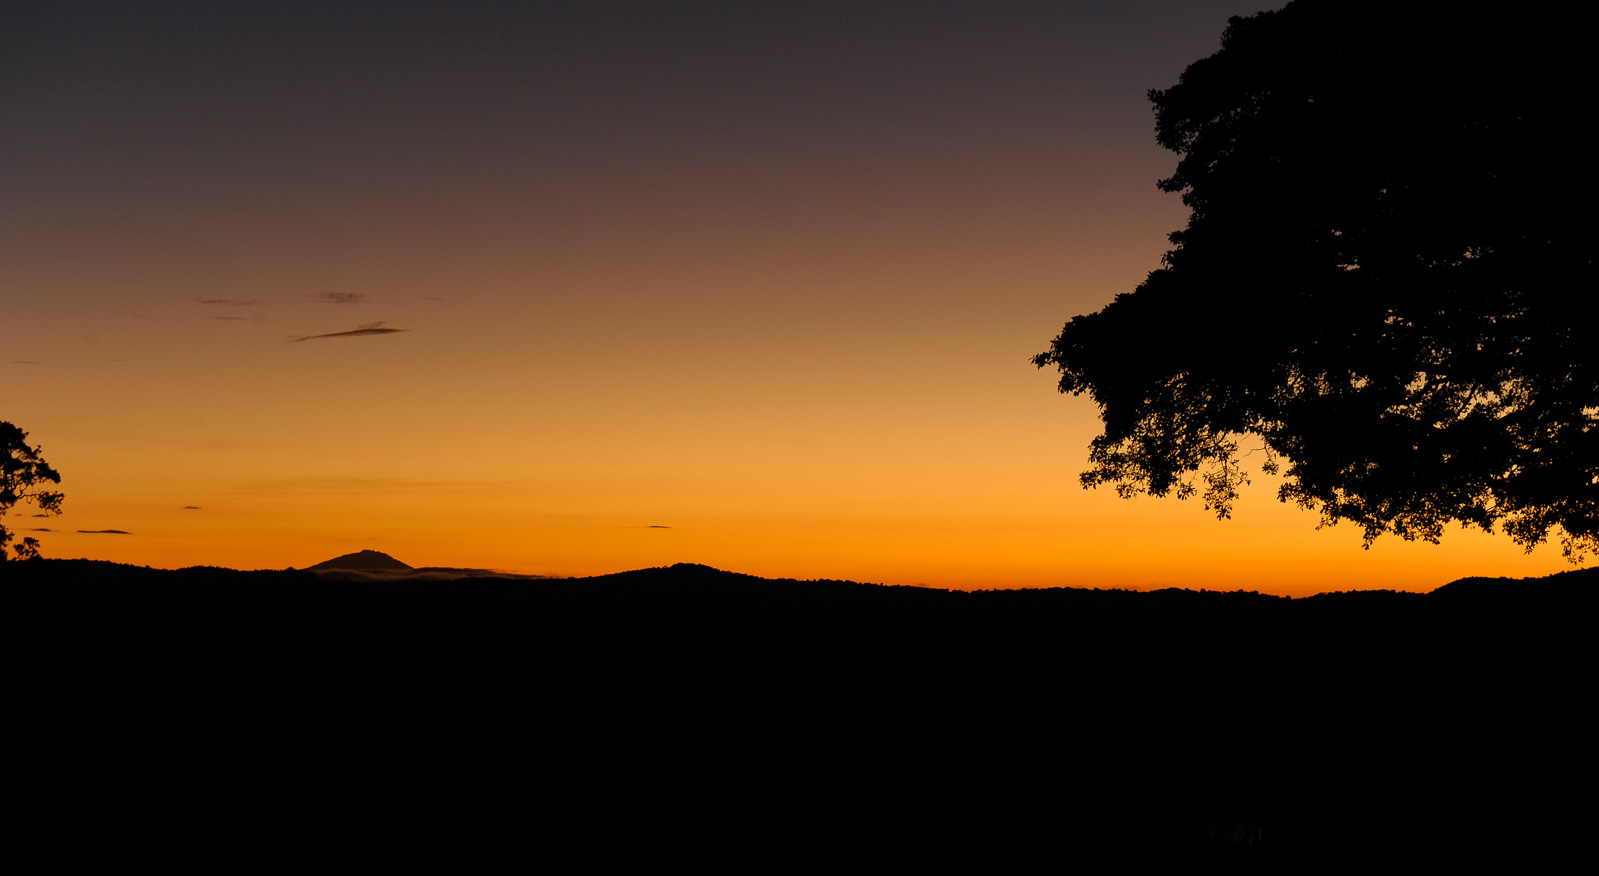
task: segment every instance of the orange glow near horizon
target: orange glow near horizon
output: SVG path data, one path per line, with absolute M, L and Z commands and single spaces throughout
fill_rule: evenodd
M 1074 314 L 1091 312 L 1142 281 L 1187 215 L 1178 198 L 1155 190 L 1174 160 L 1154 144 L 1145 95 L 1215 48 L 1227 16 L 1256 11 L 1251 3 L 1144 3 L 1117 10 L 1015 9 L 973 28 L 962 13 L 930 9 L 917 20 L 820 21 L 686 22 L 680 33 L 723 27 L 685 55 L 594 12 L 551 23 L 397 18 L 385 37 L 345 46 L 312 25 L 283 25 L 265 45 L 250 14 L 215 10 L 189 22 L 149 13 L 140 31 L 163 50 L 126 43 L 122 25 L 65 19 L 26 38 L 11 81 L 0 229 L 0 419 L 18 424 L 63 476 L 64 516 L 37 520 L 21 505 L 4 522 L 41 540 L 44 554 L 159 566 L 300 567 L 369 547 L 411 564 L 575 576 L 690 561 L 767 577 L 828 578 L 966 589 L 1045 586 L 1244 589 L 1292 595 L 1351 589 L 1429 590 L 1462 576 L 1538 576 L 1570 568 L 1550 545 L 1527 555 L 1505 537 L 1450 530 L 1438 546 L 1381 539 L 1368 552 L 1350 527 L 1317 530 L 1315 516 L 1280 504 L 1262 477 L 1226 522 L 1190 502 L 1120 499 L 1077 486 L 1098 421 L 1090 401 L 1060 396 L 1030 361 Z

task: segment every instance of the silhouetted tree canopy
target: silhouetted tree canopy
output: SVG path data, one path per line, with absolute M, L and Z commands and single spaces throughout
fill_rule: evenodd
M 1060 391 L 1091 396 L 1100 406 L 1105 432 L 1093 441 L 1084 485 L 1114 484 L 1120 494 L 1203 495 L 1206 506 L 1225 518 L 1247 477 L 1241 458 L 1258 449 L 1264 472 L 1286 463 L 1281 499 L 1363 527 L 1367 543 L 1385 531 L 1435 542 L 1448 521 L 1503 530 L 1529 550 L 1556 531 L 1573 561 L 1599 546 L 1599 343 L 1594 284 L 1595 222 L 1580 181 L 1588 163 L 1579 128 L 1594 104 L 1584 22 L 1463 13 L 1459 7 L 1299 1 L 1277 11 L 1229 21 L 1220 52 L 1189 65 L 1175 87 L 1152 91 L 1158 142 L 1181 158 L 1161 189 L 1181 194 L 1192 214 L 1157 271 L 1099 312 L 1073 318 L 1035 364 L 1061 369 Z
M 32 500 L 43 514 L 58 514 L 64 497 L 62 493 L 45 489 L 43 485 L 60 483 L 60 475 L 43 460 L 40 447 L 31 447 L 26 443 L 27 433 L 9 422 L 0 421 L 0 519 L 20 501 Z M 38 557 L 38 541 L 31 537 L 25 537 L 11 548 L 19 560 Z M 12 533 L 0 522 L 0 562 L 7 559 L 5 552 L 13 537 Z

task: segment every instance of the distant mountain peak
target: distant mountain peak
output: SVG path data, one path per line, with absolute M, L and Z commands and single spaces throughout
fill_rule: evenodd
M 307 567 L 306 571 L 333 570 L 410 570 L 412 567 L 382 552 L 371 550 L 362 550 L 358 552 L 344 555 Z

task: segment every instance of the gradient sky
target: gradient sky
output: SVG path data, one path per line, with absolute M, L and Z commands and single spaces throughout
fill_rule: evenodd
M 1569 568 L 1549 545 L 1528 556 L 1506 538 L 1450 529 L 1439 546 L 1381 538 L 1369 552 L 1352 526 L 1316 530 L 1316 516 L 1278 503 L 1272 479 L 1259 477 L 1226 522 L 1192 501 L 1127 499 L 1078 486 L 1098 412 L 1030 364 L 1072 315 L 1098 309 L 1145 278 L 1187 216 L 1178 198 L 1155 189 L 1177 158 L 1155 146 L 1147 90 L 1172 85 L 1187 64 L 1217 50 L 1225 21 L 1269 2 L 1150 1 L 1059 3 L 604 3 L 580 4 L 6 3 L 0 26 L 0 415 L 23 428 L 63 476 L 65 515 L 36 520 L 20 505 L 5 523 L 40 538 L 45 554 L 163 566 L 300 567 L 365 547 L 411 562 L 568 576 L 693 561 L 751 574 L 972 588 L 1028 586 L 1201 587 L 1297 594 L 1360 588 L 1431 589 L 1463 575 L 1537 575 Z

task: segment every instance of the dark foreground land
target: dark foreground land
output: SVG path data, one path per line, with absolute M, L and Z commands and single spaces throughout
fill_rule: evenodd
M 302 572 L 164 571 L 87 561 L 38 561 L 3 565 L 9 797 L 27 811 L 11 827 L 64 862 L 82 856 L 220 854 L 237 861 L 323 839 L 355 840 L 394 855 L 520 848 L 526 863 L 577 851 L 590 868 L 628 860 L 760 868 L 796 861 L 872 866 L 969 861 L 988 869 L 1071 867 L 1105 857 L 1171 854 L 1264 863 L 1337 856 L 1527 854 L 1592 845 L 1594 623 L 1599 616 L 1599 569 L 1528 581 L 1465 579 L 1426 595 L 1369 591 L 1291 600 L 1249 593 L 1046 590 L 966 593 L 824 581 L 766 580 L 687 565 L 575 580 L 348 581 Z

